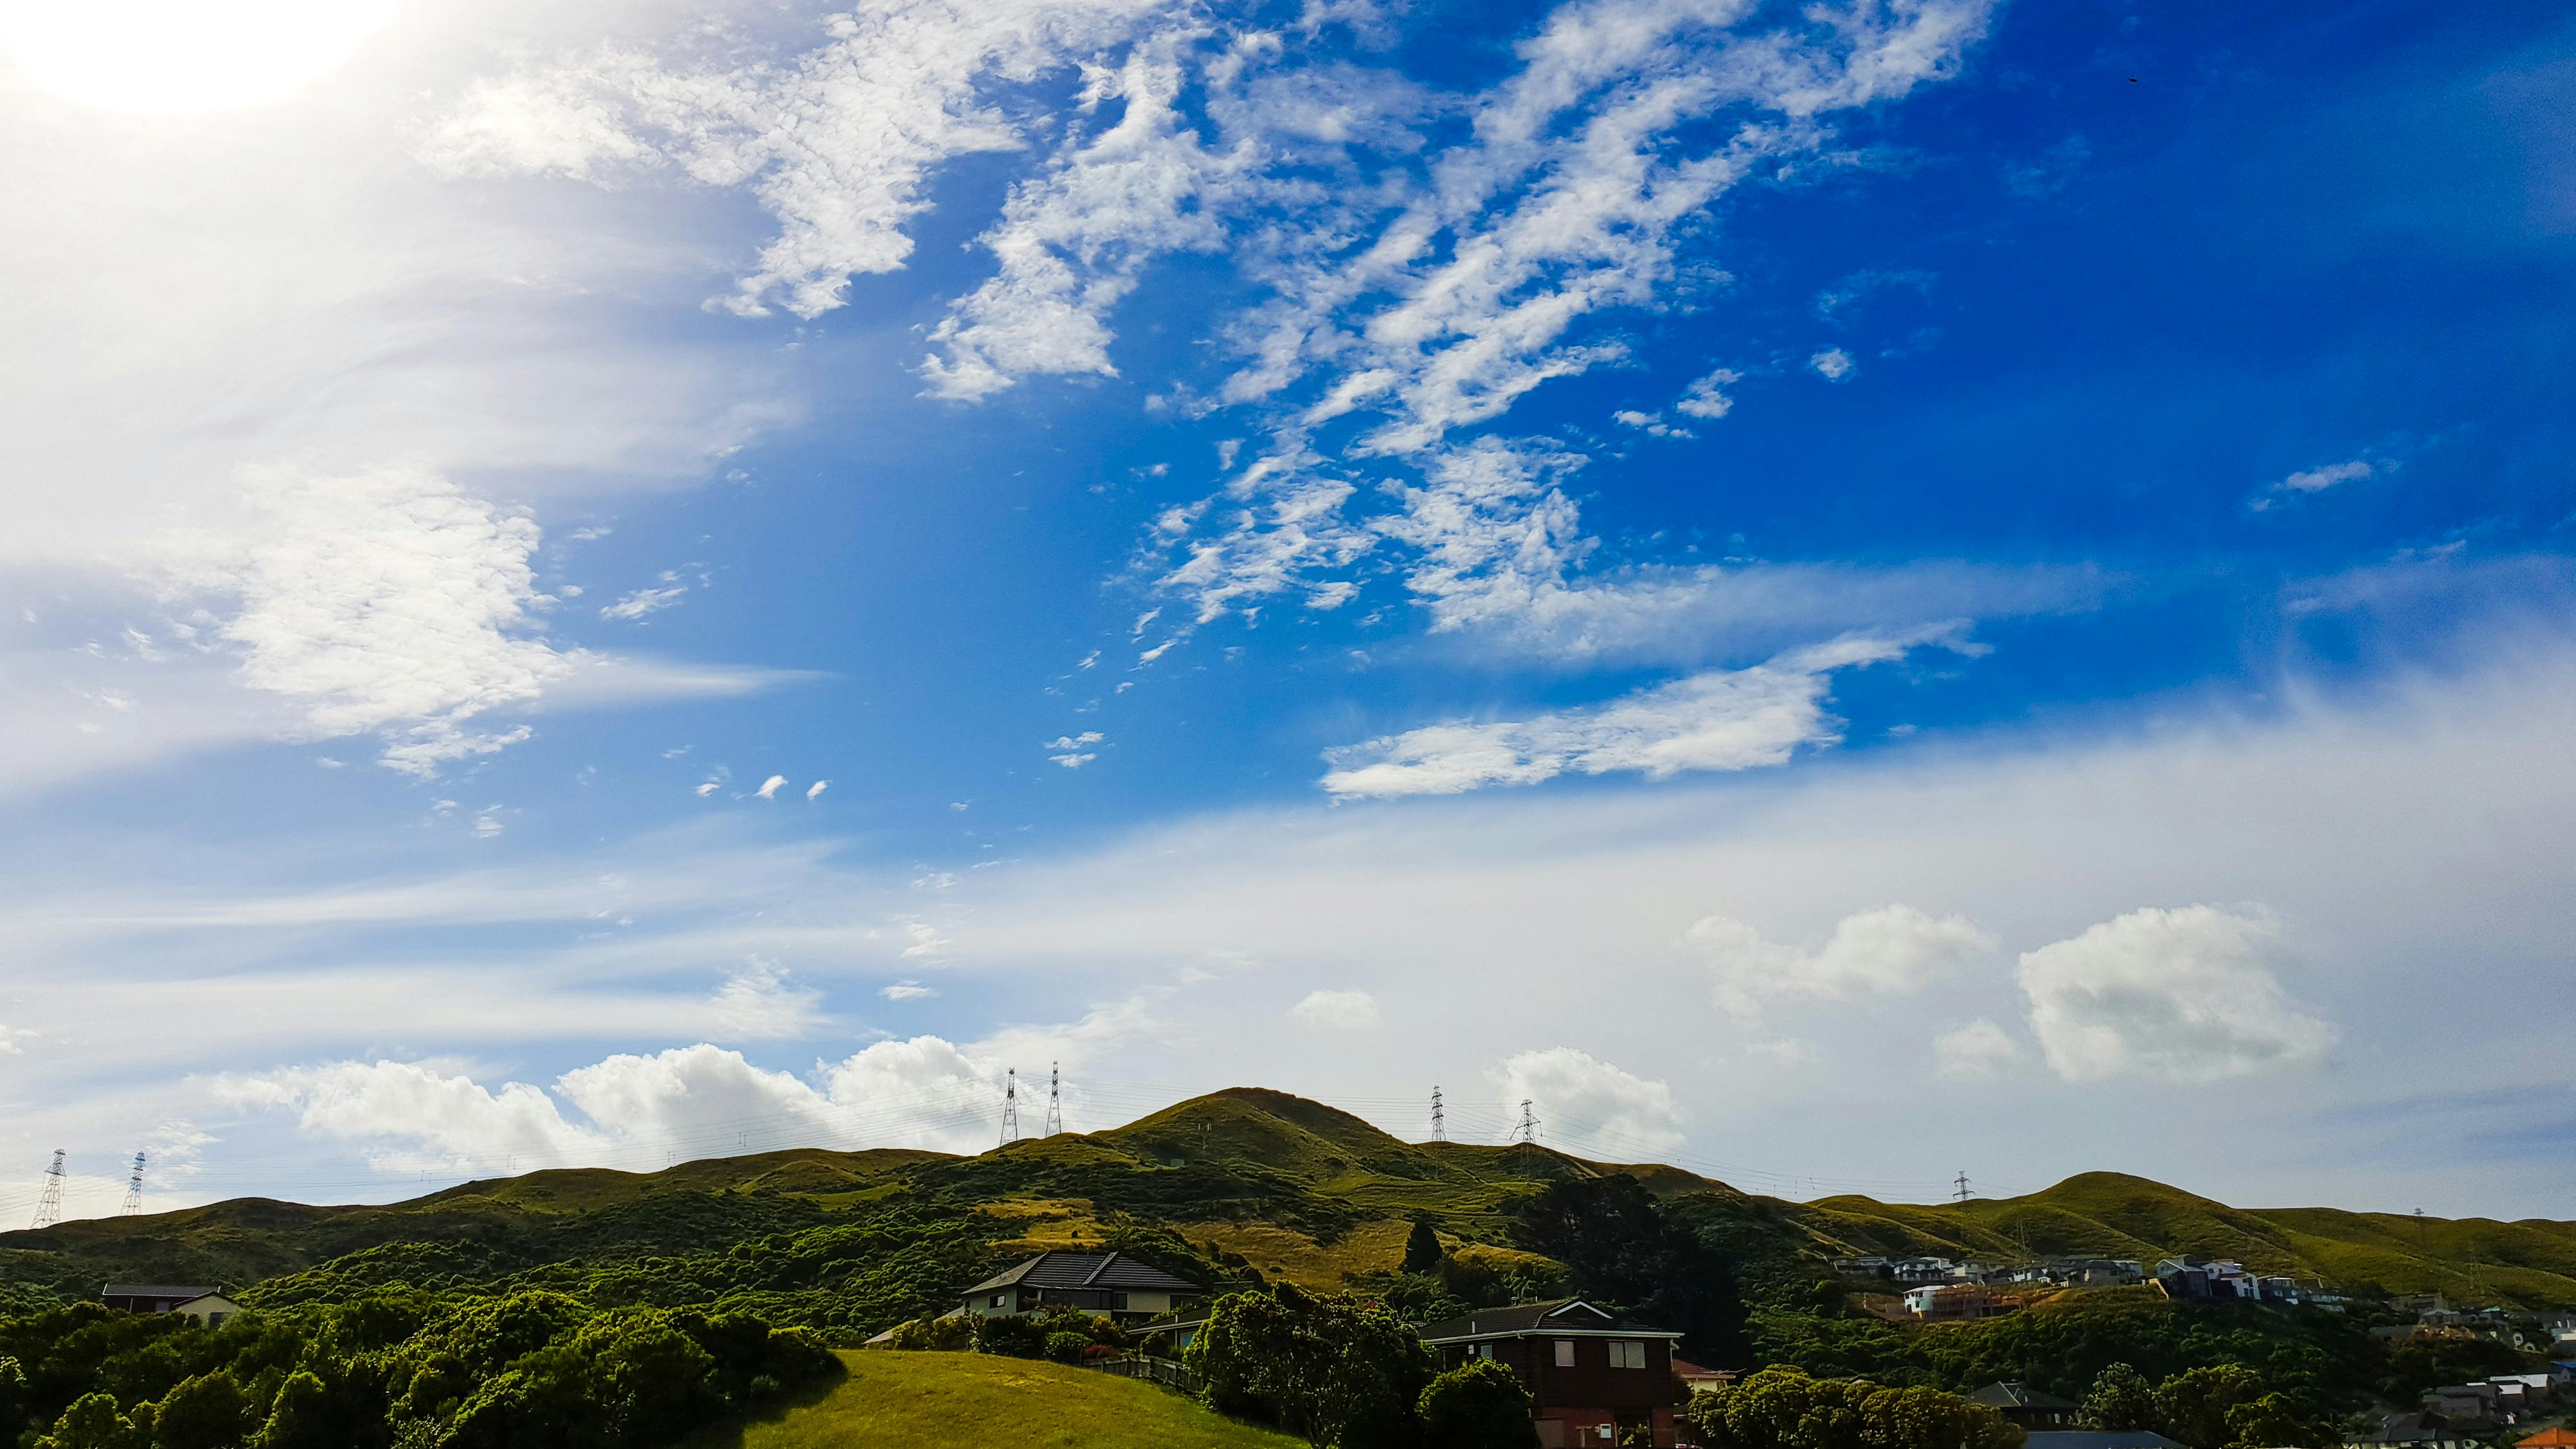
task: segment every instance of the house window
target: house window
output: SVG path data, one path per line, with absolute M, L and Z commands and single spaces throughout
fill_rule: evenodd
M 1006 1295 L 996 1294 L 991 1298 L 991 1307 L 1000 1308 L 1004 1306 L 1006 1302 Z
M 1575 1343 L 1571 1340 L 1556 1340 L 1554 1344 L 1554 1365 L 1561 1368 L 1573 1368 L 1575 1361 Z
M 1611 1366 L 1615 1368 L 1643 1369 L 1646 1365 L 1645 1343 L 1637 1341 L 1614 1341 L 1609 1344 Z
M 1471 1346 L 1470 1351 L 1471 1356 L 1489 1360 L 1494 1357 L 1494 1345 L 1490 1343 L 1480 1343 Z

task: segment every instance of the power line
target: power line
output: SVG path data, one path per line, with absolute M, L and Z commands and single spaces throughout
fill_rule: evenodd
M 31 1229 L 43 1229 L 54 1225 L 61 1219 L 65 1171 L 65 1149 L 53 1149 L 51 1161 L 35 1209 Z
M 143 1179 L 147 1160 L 145 1151 L 138 1150 L 133 1159 L 132 1169 L 123 1202 L 120 1208 L 120 1216 L 130 1216 L 139 1214 L 142 1202 Z

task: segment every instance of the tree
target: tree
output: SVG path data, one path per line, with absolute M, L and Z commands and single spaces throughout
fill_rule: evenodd
M 1348 1298 L 1316 1299 L 1284 1284 L 1271 1292 L 1241 1292 L 1222 1296 L 1211 1307 L 1210 1319 L 1185 1352 L 1184 1361 L 1208 1379 L 1210 1399 L 1221 1409 L 1263 1418 L 1319 1444 L 1349 1449 L 1403 1446 L 1414 1442 L 1414 1407 L 1432 1375 L 1431 1354 L 1409 1327 L 1378 1306 Z
M 1568 1264 L 1582 1294 L 1623 1306 L 1643 1318 L 1683 1332 L 1682 1353 L 1703 1363 L 1745 1363 L 1750 1356 L 1744 1333 L 1747 1316 L 1729 1255 L 1704 1241 L 1690 1226 L 1667 1216 L 1650 1193 L 1630 1175 L 1616 1174 L 1604 1177 L 1555 1181 L 1517 1207 L 1514 1234 L 1519 1246 Z
M 249 1399 L 229 1373 L 219 1370 L 182 1381 L 162 1397 L 152 1417 L 152 1449 L 234 1449 L 253 1427 L 253 1411 Z
M 1444 1255 L 1436 1232 L 1428 1219 L 1416 1218 L 1412 1223 L 1401 1262 L 1401 1271 L 1407 1274 L 1429 1273 L 1436 1268 Z
M 148 1449 L 149 1433 L 131 1419 L 120 1414 L 116 1399 L 104 1393 L 90 1393 L 73 1402 L 56 1422 L 51 1431 L 37 1441 L 37 1449 Z
M 2302 1411 L 2286 1395 L 2275 1392 L 2229 1410 L 2225 1418 L 2232 1437 L 2229 1449 L 2281 1449 L 2285 1446 L 2330 1446 L 2340 1442 L 2332 1424 L 2322 1423 Z
M 0 1444 L 14 1444 L 27 1419 L 31 1398 L 26 1377 L 17 1359 L 0 1355 Z
M 2158 1420 L 2153 1390 L 2144 1376 L 2126 1362 L 2115 1362 L 2103 1369 L 2082 1401 L 2083 1422 L 2091 1429 L 2120 1432 L 2151 1430 Z
M 1416 1403 L 1425 1449 L 1531 1449 L 1536 1443 L 1531 1396 L 1511 1370 L 1491 1359 L 1472 1359 L 1460 1367 L 1440 1374 L 1425 1388 Z
M 1682 1414 L 1695 1430 L 1696 1441 L 1713 1449 L 2021 1449 L 2024 1434 L 1991 1409 L 1953 1394 L 1922 1388 L 1891 1388 L 1857 1380 L 1819 1380 L 1793 1369 L 1774 1368 L 1700 1395 Z
M 2228 1419 L 2231 1411 L 2255 1401 L 2262 1393 L 2262 1380 L 2255 1372 L 2234 1363 L 2199 1367 L 2166 1379 L 2153 1393 L 2161 1432 L 2196 1449 L 2225 1449 L 2237 1436 Z

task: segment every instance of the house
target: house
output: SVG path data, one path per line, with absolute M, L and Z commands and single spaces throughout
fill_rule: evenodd
M 1970 1401 L 1994 1409 L 2007 1421 L 2027 1431 L 2070 1430 L 2081 1427 L 2080 1407 L 2073 1402 L 2035 1390 L 2020 1382 L 1997 1382 L 1963 1395 Z
M 2438 1415 L 2415 1412 L 2383 1414 L 2371 1432 L 2344 1441 L 2342 1449 L 2485 1449 L 2482 1441 L 2463 1428 L 2455 1428 Z
M 1138 1344 L 1148 1352 L 1175 1358 L 1192 1343 L 1208 1322 L 1210 1315 L 1204 1310 L 1183 1313 L 1174 1319 L 1150 1323 L 1135 1331 L 1134 1336 Z
M 1674 1412 L 1684 1394 L 1674 1369 L 1673 1344 L 1681 1335 L 1628 1320 L 1576 1298 L 1481 1311 L 1422 1327 L 1420 1337 L 1437 1352 L 1443 1371 L 1480 1358 L 1505 1364 L 1532 1395 L 1535 1426 L 1540 1449 L 1606 1448 L 1633 1430 L 1644 1428 L 1657 1449 L 1676 1444 Z
M 961 1310 L 974 1317 L 1010 1316 L 1068 1307 L 1110 1318 L 1122 1324 L 1140 1324 L 1203 1298 L 1202 1287 L 1119 1252 L 1048 1251 L 1035 1255 L 967 1290 Z
M 1911 1289 L 1904 1296 L 1905 1307 L 1923 1321 L 1962 1321 L 1989 1318 L 2013 1312 L 2017 1305 L 2011 1300 L 1977 1285 L 1947 1284 Z
M 1742 1375 L 1735 1370 L 1715 1370 L 1676 1358 L 1671 1361 L 1674 1373 L 1681 1381 L 1686 1391 L 1693 1395 L 1736 1383 Z
M 2576 1431 L 2568 1428 L 2552 1428 L 2542 1430 L 2519 1441 L 2515 1449 L 2576 1449 Z
M 2184 1449 L 2179 1443 L 2153 1431 L 2120 1431 L 2061 1429 L 2032 1431 L 2027 1434 L 2024 1449 Z
M 216 1327 L 245 1310 L 212 1287 L 188 1285 L 110 1284 L 102 1285 L 101 1302 L 111 1310 L 143 1314 L 175 1313 L 205 1327 Z

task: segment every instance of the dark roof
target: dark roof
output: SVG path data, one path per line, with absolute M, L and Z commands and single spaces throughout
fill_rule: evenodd
M 1618 1334 L 1679 1339 L 1679 1334 L 1622 1318 L 1576 1297 L 1479 1311 L 1461 1317 L 1425 1325 L 1418 1332 L 1423 1340 L 1433 1342 L 1552 1333 Z
M 2151 1431 L 2035 1430 L 2027 1433 L 2025 1449 L 2182 1449 L 2178 1442 Z
M 2001 1410 L 2016 1408 L 2051 1410 L 2073 1410 L 2079 1406 L 2072 1402 L 2035 1390 L 2020 1382 L 1997 1382 L 1963 1395 L 1971 1401 Z
M 1118 1289 L 1183 1293 L 1202 1293 L 1201 1287 L 1118 1252 L 1096 1253 L 1049 1251 L 1031 1257 L 966 1291 L 969 1296 L 1015 1285 L 1041 1289 Z
M 101 1297 L 129 1297 L 184 1300 L 216 1293 L 221 1290 L 211 1287 L 201 1286 L 108 1283 L 102 1286 Z

